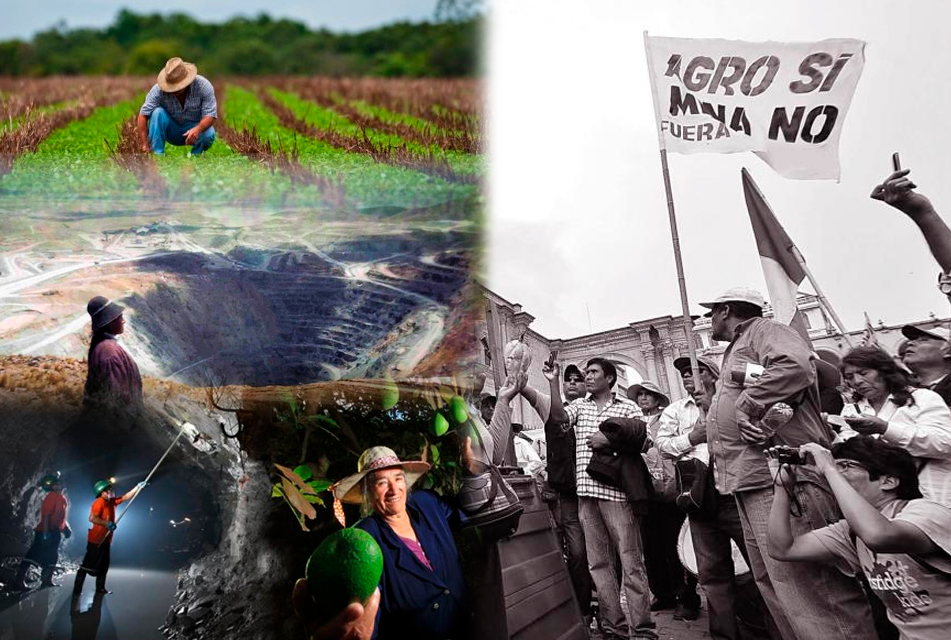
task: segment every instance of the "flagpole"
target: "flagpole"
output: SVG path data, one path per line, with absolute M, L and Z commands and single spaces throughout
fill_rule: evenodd
M 690 315 L 680 243 L 667 158 L 667 152 L 666 145 L 661 127 L 660 112 L 658 108 L 656 85 L 653 72 L 653 60 L 648 40 L 648 33 L 645 29 L 643 33 L 646 57 L 654 107 L 662 169 L 672 241 L 681 300 L 683 324 L 687 340 L 687 345 L 693 380 L 700 380 L 700 373 L 695 346 L 693 327 L 693 322 Z
M 792 253 L 803 269 L 815 292 L 820 303 L 829 313 L 849 348 L 855 347 L 849 338 L 843 323 L 825 296 L 811 272 L 798 248 L 794 245 L 792 248 Z

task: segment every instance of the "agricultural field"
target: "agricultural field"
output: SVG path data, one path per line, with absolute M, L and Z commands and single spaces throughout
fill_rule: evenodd
M 6 202 L 35 198 L 74 199 L 166 199 L 184 201 L 326 206 L 338 210 L 383 207 L 419 208 L 466 200 L 476 194 L 483 170 L 478 88 L 474 81 L 293 78 L 218 81 L 217 142 L 203 158 L 187 158 L 187 148 L 174 148 L 163 158 L 140 152 L 133 120 L 152 80 L 131 78 L 56 78 L 29 80 L 0 79 L 0 198 Z
M 168 146 L 163 157 L 141 151 L 134 121 L 152 78 L 60 78 L 0 79 L 0 353 L 82 357 L 84 350 L 84 300 L 101 293 L 130 307 L 129 343 L 145 373 L 201 385 L 211 376 L 228 383 L 290 384 L 364 375 L 429 375 L 443 373 L 431 363 L 459 361 L 440 349 L 460 342 L 449 334 L 460 319 L 482 220 L 484 162 L 480 86 L 476 81 L 302 78 L 213 78 L 219 102 L 215 144 L 203 155 L 189 156 L 187 147 Z

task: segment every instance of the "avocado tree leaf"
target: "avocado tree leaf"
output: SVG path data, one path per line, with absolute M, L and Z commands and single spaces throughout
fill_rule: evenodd
M 306 493 L 315 493 L 314 489 L 308 485 L 306 483 L 296 472 L 275 462 L 274 466 L 290 481 L 299 488 L 299 492 Z
M 311 487 L 318 493 L 328 490 L 332 485 L 333 483 L 326 479 L 319 478 L 308 481 L 307 484 Z
M 306 483 L 313 476 L 313 472 L 308 465 L 298 465 L 293 471 Z
M 275 484 L 272 489 L 271 497 L 284 497 L 283 491 L 280 484 Z
M 286 497 L 293 508 L 304 516 L 311 519 L 315 519 L 317 514 L 314 508 L 294 485 L 285 478 L 282 478 L 282 484 Z
M 320 496 L 312 495 L 303 495 L 304 499 L 308 502 L 312 504 L 317 504 L 324 507 L 324 501 Z

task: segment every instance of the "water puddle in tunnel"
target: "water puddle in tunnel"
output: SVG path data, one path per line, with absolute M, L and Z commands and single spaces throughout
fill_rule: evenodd
M 175 598 L 177 579 L 176 572 L 146 571 L 132 568 L 114 567 L 109 569 L 107 587 L 114 592 L 105 596 L 94 595 L 93 580 L 88 580 L 83 593 L 77 600 L 72 597 L 72 589 L 75 573 L 69 573 L 61 577 L 62 587 L 37 590 L 24 595 L 19 602 L 0 612 L 0 637 L 20 640 L 159 640 L 163 637 L 159 629 L 165 622 L 168 611 Z

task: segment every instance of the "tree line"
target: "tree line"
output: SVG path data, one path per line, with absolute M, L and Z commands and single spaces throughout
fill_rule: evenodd
M 30 41 L 12 40 L 0 42 L 0 75 L 25 76 L 112 74 L 155 75 L 169 57 L 178 56 L 197 64 L 202 75 L 252 75 L 289 74 L 344 76 L 423 77 L 456 77 L 477 75 L 483 19 L 479 16 L 420 23 L 400 22 L 353 34 L 310 29 L 303 23 L 288 19 L 274 19 L 263 13 L 254 18 L 236 17 L 219 24 L 203 24 L 185 14 L 137 14 L 123 8 L 111 25 L 103 29 L 80 28 L 67 29 L 64 23 L 35 35 Z

